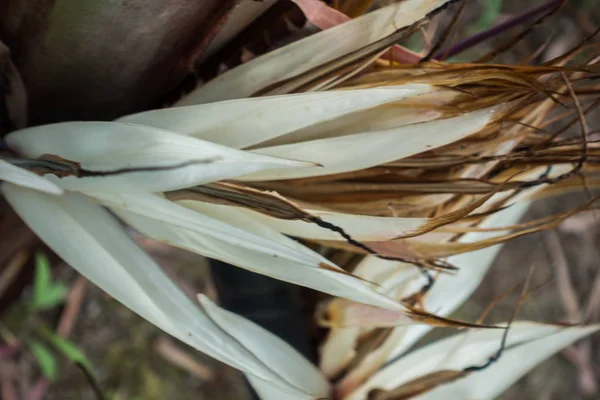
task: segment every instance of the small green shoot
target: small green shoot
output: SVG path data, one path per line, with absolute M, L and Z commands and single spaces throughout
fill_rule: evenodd
M 57 361 L 54 355 L 46 346 L 39 342 L 32 339 L 29 343 L 29 347 L 39 366 L 41 371 L 44 376 L 52 381 L 56 379 L 58 374 Z
M 66 358 L 75 363 L 79 363 L 89 371 L 92 372 L 92 367 L 90 362 L 81 349 L 72 342 L 66 339 L 61 337 L 46 327 L 41 327 L 39 331 L 42 337 L 55 347 L 59 352 L 63 354 Z
M 56 283 L 51 281 L 51 270 L 49 262 L 46 256 L 41 253 L 36 253 L 34 288 L 33 298 L 30 304 L 30 311 L 35 312 L 49 309 L 58 305 L 63 302 L 68 292 L 68 287 L 61 283 Z

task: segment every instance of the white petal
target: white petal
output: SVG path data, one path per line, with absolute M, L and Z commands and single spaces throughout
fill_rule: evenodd
M 351 90 L 296 94 L 291 95 L 244 99 L 185 107 L 178 107 L 156 110 L 123 117 L 118 121 L 147 125 L 197 137 L 201 139 L 239 149 L 255 145 L 313 125 L 358 111 L 430 92 L 434 90 L 428 85 L 418 84 L 361 90 Z M 404 121 L 413 121 L 415 115 L 425 118 L 413 110 L 410 115 L 394 116 L 394 121 L 398 124 Z M 331 131 L 333 127 L 324 126 L 320 130 Z
M 305 166 L 310 164 L 262 156 L 229 148 L 194 138 L 147 126 L 114 122 L 69 122 L 25 129 L 9 134 L 6 138 L 8 145 L 19 153 L 31 157 L 38 157 L 45 154 L 57 155 L 66 159 L 80 163 L 82 168 L 94 172 L 102 171 L 107 172 L 132 168 L 142 168 L 163 167 L 159 170 L 124 172 L 115 175 L 78 178 L 74 177 L 58 178 L 52 175 L 46 175 L 49 179 L 66 189 L 82 191 L 125 191 L 125 192 L 174 190 L 271 168 L 281 168 Z
M 229 99 L 249 97 L 267 86 L 293 77 L 355 51 L 386 37 L 397 30 L 413 24 L 450 0 L 406 0 L 398 4 L 394 4 L 370 13 L 356 19 L 298 41 L 266 54 L 239 66 L 221 75 L 195 91 L 180 101 L 177 105 L 186 105 L 206 103 Z
M 329 333 L 321 349 L 320 362 L 319 366 L 325 375 L 332 378 L 341 373 L 343 369 L 347 367 L 352 360 L 356 353 L 354 348 L 359 338 L 360 328 L 355 327 L 349 328 L 332 328 Z
M 383 241 L 393 239 L 412 232 L 427 222 L 428 218 L 396 218 L 346 214 L 327 211 L 313 210 L 305 210 L 310 214 L 341 228 L 355 240 L 364 241 Z M 322 240 L 345 240 L 339 233 L 319 226 L 314 223 L 305 222 L 300 220 L 285 220 L 272 217 L 246 209 L 238 208 L 228 208 L 227 206 L 209 205 L 216 209 L 220 207 L 233 213 L 239 214 L 284 234 L 295 237 Z
M 393 293 L 393 297 L 400 298 L 408 297 L 420 289 L 426 282 L 422 273 L 415 265 L 403 262 L 386 260 L 373 256 L 366 256 L 356 267 L 355 274 L 360 277 L 379 284 L 386 293 L 391 294 Z
M 439 118 L 444 114 L 434 109 L 419 109 L 409 108 L 401 101 L 398 102 L 347 114 L 340 117 L 311 125 L 263 143 L 255 147 L 270 147 L 278 145 L 288 144 L 311 140 L 345 136 L 361 133 L 380 131 L 428 121 Z M 437 100 L 443 96 L 442 92 L 435 92 L 428 95 L 420 95 L 416 98 L 409 98 L 420 103 L 427 103 L 426 98 L 434 96 Z
M 468 299 L 478 286 L 491 266 L 503 245 L 499 244 L 475 251 L 449 257 L 447 261 L 460 269 L 454 274 L 443 274 L 438 277 L 435 284 L 424 299 L 424 305 L 427 310 L 441 316 L 448 316 Z M 479 225 L 484 228 L 500 227 L 515 224 L 519 221 L 529 207 L 529 203 L 517 203 L 502 211 L 491 215 Z M 407 330 L 406 334 L 403 339 L 389 355 L 388 359 L 393 359 L 407 350 L 422 337 L 432 329 L 429 325 L 418 325 L 414 326 L 397 328 Z M 483 240 L 506 232 L 470 232 L 460 237 L 459 242 L 469 242 Z M 456 287 L 462 288 L 457 292 Z
M 63 194 L 63 190 L 52 182 L 32 172 L 9 163 L 3 160 L 0 160 L 0 181 L 4 181 L 12 183 L 16 185 L 37 190 L 45 193 L 57 195 Z
M 163 242 L 244 268 L 254 272 L 270 276 L 274 278 L 319 290 L 336 296 L 352 298 L 356 301 L 380 306 L 386 308 L 398 309 L 398 304 L 376 293 L 363 282 L 349 276 L 332 271 L 318 269 L 317 267 L 279 258 L 275 259 L 268 254 L 241 248 L 197 233 L 160 222 L 140 215 L 119 210 L 114 211 L 129 224 L 145 235 Z
M 250 321 L 217 306 L 204 296 L 199 294 L 199 299 L 204 309 L 213 321 L 247 348 L 251 350 L 255 356 L 285 379 L 289 383 L 316 397 L 326 397 L 329 391 L 329 384 L 316 367 L 307 360 L 287 343 L 274 335 L 263 335 L 264 329 Z
M 273 384 L 285 392 L 302 395 L 303 391 L 292 385 L 256 357 L 253 349 L 249 349 L 235 339 L 205 314 L 163 273 L 159 266 L 127 236 L 114 217 L 101 207 L 94 204 L 82 195 L 70 193 L 59 197 L 47 195 L 8 184 L 2 186 L 2 190 L 9 203 L 34 231 L 62 258 L 90 280 L 129 308 L 170 334 L 193 347 L 240 370 L 253 374 Z M 257 327 L 253 327 L 254 335 L 261 335 L 267 340 L 273 340 L 273 335 Z
M 506 350 L 500 359 L 485 370 L 473 373 L 466 377 L 450 384 L 441 386 L 419 398 L 424 399 L 461 399 L 484 400 L 495 398 L 519 378 L 536 365 L 568 345 L 600 329 L 599 325 L 584 327 L 568 327 L 522 322 L 516 322 L 509 332 Z M 461 370 L 467 367 L 481 365 L 498 350 L 502 330 L 478 330 L 457 335 L 431 344 L 411 353 L 381 370 L 356 391 L 346 398 L 350 400 L 363 400 L 369 391 L 375 388 L 391 390 L 410 380 L 426 374 L 446 369 Z
M 600 327 L 596 324 L 595 326 L 566 328 L 548 337 L 525 344 L 509 351 L 498 362 L 482 372 L 474 374 L 464 379 L 436 389 L 430 393 L 426 394 L 423 399 L 433 400 L 453 398 L 467 398 L 477 400 L 491 400 L 496 398 L 537 365 L 564 348 L 586 336 L 598 331 Z
M 417 292 L 427 283 L 422 274 L 415 266 L 405 263 L 383 260 L 372 256 L 368 256 L 358 264 L 354 272 L 358 276 L 380 284 L 384 293 L 393 298 L 405 298 Z M 333 328 L 324 345 L 321 357 L 321 367 L 327 376 L 333 376 L 348 364 L 355 353 L 354 349 L 357 345 L 358 334 L 365 334 L 373 329 L 362 327 L 355 327 Z M 342 392 L 350 391 L 361 383 L 384 364 L 392 350 L 404 341 L 408 326 L 398 326 L 392 331 L 382 344 L 375 349 L 339 381 L 338 387 Z M 414 325 L 415 329 L 422 326 L 422 324 Z M 399 325 L 399 320 L 394 322 Z M 354 336 L 355 340 L 351 340 Z
M 132 212 L 171 225 L 198 233 L 248 250 L 266 253 L 275 258 L 280 258 L 302 263 L 311 264 L 326 263 L 333 268 L 336 268 L 324 258 L 291 240 L 281 236 L 282 240 L 274 240 L 262 237 L 237 226 L 212 217 L 203 208 L 201 213 L 165 199 L 153 194 L 143 193 L 130 194 L 126 193 L 90 193 L 90 195 L 99 200 L 103 205 Z M 197 205 L 196 210 L 202 205 Z
M 423 299 L 425 309 L 440 316 L 448 316 L 466 300 L 478 286 L 492 264 L 502 245 L 497 245 L 480 250 L 451 257 L 447 260 L 460 269 L 456 273 L 439 275 L 433 287 Z M 368 256 L 355 269 L 356 275 L 382 285 L 391 297 L 405 297 L 415 292 L 424 284 L 421 274 L 412 266 L 408 266 L 404 263 L 383 260 Z M 374 354 L 346 376 L 341 384 L 351 387 L 361 380 L 367 373 L 387 360 L 393 359 L 405 352 L 433 328 L 428 325 L 421 324 L 409 326 L 398 326 Z M 497 227 L 517 223 L 528 208 L 528 203 L 517 203 L 502 211 L 491 215 L 479 225 L 486 228 Z M 333 357 L 338 354 L 348 354 L 354 347 L 356 343 L 343 342 L 336 344 L 329 343 L 329 338 L 324 348 L 338 350 L 335 353 L 331 351 L 322 355 L 322 362 L 326 362 L 329 371 L 337 371 L 344 366 L 344 360 Z M 467 242 L 481 240 L 498 235 L 503 232 L 471 232 L 462 236 L 458 241 Z M 337 335 L 348 335 L 353 328 L 344 328 L 337 330 Z M 344 349 L 341 343 L 347 344 Z M 458 286 L 462 290 L 455 290 Z
M 380 294 L 363 281 L 345 274 L 336 266 L 323 257 L 294 241 L 268 228 L 227 212 L 220 214 L 209 208 L 204 209 L 202 203 L 192 205 L 196 211 L 150 194 L 93 194 L 105 205 L 109 206 L 130 224 L 144 234 L 161 241 L 279 279 L 320 290 L 327 293 L 361 302 L 395 310 L 405 310 L 400 304 Z
M 403 298 L 415 293 L 426 283 L 421 272 L 413 265 L 405 263 L 385 260 L 372 256 L 367 256 L 355 267 L 354 274 L 364 279 L 381 285 L 382 291 L 392 298 Z M 355 349 L 359 335 L 370 331 L 364 327 L 333 327 L 323 345 L 320 360 L 320 367 L 329 378 L 335 376 L 350 363 L 355 354 Z M 349 378 L 353 381 L 359 380 L 368 369 L 368 364 L 372 364 L 379 359 L 379 366 L 386 360 L 389 352 L 402 343 L 407 326 L 396 327 L 393 332 L 377 350 L 378 355 L 370 358 L 358 366 L 359 370 Z M 414 325 L 415 329 L 424 325 Z
M 353 171 L 371 167 L 393 161 L 439 147 L 454 142 L 480 130 L 489 122 L 494 113 L 492 109 L 486 109 L 465 114 L 457 117 L 410 125 L 387 130 L 346 136 L 257 149 L 254 153 L 286 158 L 295 157 L 318 164 L 321 166 L 292 170 L 277 169 L 255 173 L 238 178 L 244 181 L 256 181 L 284 179 L 318 176 Z
M 357 389 L 366 379 L 372 375 L 385 363 L 387 355 L 393 346 L 403 339 L 406 331 L 397 329 L 391 332 L 384 342 L 372 351 L 356 366 L 352 370 L 348 372 L 338 384 L 336 389 L 341 393 L 350 393 Z

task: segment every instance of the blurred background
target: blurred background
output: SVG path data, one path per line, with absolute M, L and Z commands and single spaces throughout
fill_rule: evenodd
M 206 399 L 248 399 L 249 395 L 240 373 L 181 344 L 120 305 L 76 273 L 33 239 L 32 233 L 23 227 L 0 198 L 0 259 L 2 267 L 0 271 L 0 373 L 3 399 L 12 400 L 6 381 L 17 382 L 16 392 L 31 394 L 26 400 L 46 399 L 55 400 L 95 399 L 90 383 L 73 361 L 88 364 L 95 373 L 100 389 L 113 400 Z M 600 215 L 590 211 L 571 218 L 556 229 L 516 239 L 505 245 L 491 270 L 472 298 L 455 313 L 454 317 L 474 321 L 492 301 L 523 279 L 532 265 L 536 268 L 532 285 L 541 287 L 527 298 L 520 311 L 519 318 L 548 322 L 600 322 Z M 596 335 L 568 348 L 536 369 L 503 395 L 502 399 L 600 399 L 600 337 Z M 543 62 L 562 54 L 600 27 L 600 8 L 597 0 L 570 0 L 557 14 L 529 34 L 509 51 L 496 58 L 499 63 Z M 275 1 L 276 16 L 241 34 L 227 47 L 204 63 L 196 79 L 207 79 L 256 55 L 316 31 L 290 1 Z M 138 236 L 139 242 L 183 288 L 191 293 L 201 292 L 214 299 L 218 297 L 206 259 Z M 517 15 L 541 2 L 532 0 L 469 0 L 452 41 L 468 37 Z M 584 192 L 535 202 L 524 219 L 529 220 L 569 210 L 588 200 Z M 412 36 L 403 44 L 416 52 L 434 43 L 456 10 L 455 4 L 435 18 L 425 30 Z M 492 49 L 523 29 L 521 25 L 464 52 L 450 60 L 469 61 Z M 507 320 L 519 295 L 513 294 L 505 297 L 490 315 L 489 322 Z M 588 119 L 591 131 L 600 130 L 600 113 L 595 112 Z M 423 339 L 419 345 L 452 332 L 439 328 Z M 23 337 L 42 337 L 46 341 L 22 343 Z M 309 290 L 302 289 L 302 299 L 314 299 Z M 343 7 L 344 0 L 335 3 Z

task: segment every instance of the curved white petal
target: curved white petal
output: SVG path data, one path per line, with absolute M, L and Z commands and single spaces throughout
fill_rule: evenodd
M 419 399 L 461 399 L 486 400 L 495 398 L 513 383 L 536 365 L 568 345 L 600 329 L 600 325 L 581 327 L 569 327 L 522 322 L 516 322 L 509 332 L 506 351 L 498 361 L 482 371 L 472 373 L 466 377 L 452 383 L 441 386 L 419 397 Z M 503 332 L 499 330 L 478 330 L 457 335 L 431 344 L 415 351 L 382 369 L 357 390 L 347 397 L 348 400 L 362 400 L 367 397 L 369 391 L 376 388 L 390 390 L 420 376 L 442 370 L 461 370 L 465 368 L 484 364 L 498 349 Z
M 383 260 L 369 255 L 355 268 L 356 275 L 380 284 L 384 293 L 393 298 L 404 298 L 416 293 L 427 283 L 418 268 L 413 265 L 405 263 Z M 323 347 L 321 358 L 321 367 L 327 376 L 335 375 L 348 365 L 354 355 L 357 344 L 358 334 L 365 334 L 373 329 L 366 324 L 364 326 L 333 328 Z M 395 327 L 380 345 L 374 349 L 358 364 L 353 367 L 338 383 L 338 389 L 344 393 L 351 390 L 359 385 L 368 377 L 385 363 L 391 351 L 403 341 L 407 331 L 407 325 Z M 401 325 L 404 323 L 396 316 L 392 316 L 392 325 Z M 384 315 L 378 313 L 378 326 L 384 326 L 383 321 Z M 415 328 L 423 326 L 419 323 Z M 351 304 L 346 312 L 350 311 Z M 355 340 L 349 339 L 355 336 Z
M 399 218 L 356 215 L 314 210 L 306 210 L 311 214 L 320 218 L 324 221 L 341 228 L 355 240 L 364 241 L 384 241 L 393 239 L 412 232 L 427 222 L 428 218 Z M 329 240 L 346 241 L 340 234 L 312 223 L 300 221 L 277 219 L 261 214 L 254 213 L 253 217 L 259 222 L 287 235 L 302 238 L 322 240 Z
M 393 129 L 297 143 L 253 150 L 255 153 L 285 158 L 295 157 L 321 166 L 292 170 L 276 169 L 251 174 L 236 178 L 243 181 L 258 181 L 309 177 L 354 171 L 379 165 L 433 149 L 459 140 L 482 129 L 490 120 L 494 113 L 493 109 L 484 109 L 451 118 L 398 127 Z
M 317 368 L 283 340 L 273 335 L 263 335 L 264 329 L 248 320 L 217 306 L 203 295 L 199 295 L 199 300 L 204 309 L 214 322 L 248 349 L 259 359 L 271 369 L 276 372 L 291 384 L 316 397 L 327 397 L 329 390 L 329 384 Z
M 346 214 L 328 211 L 314 210 L 305 210 L 310 214 L 341 228 L 355 240 L 364 241 L 383 241 L 393 239 L 412 232 L 427 222 L 428 218 L 399 218 Z M 346 241 L 341 235 L 333 230 L 322 227 L 316 224 L 298 220 L 288 220 L 271 217 L 254 211 L 241 208 L 203 203 L 207 209 L 221 210 L 250 219 L 256 223 L 261 224 L 286 235 L 301 238 L 324 240 L 331 240 Z
M 355 327 L 349 328 L 332 328 L 329 332 L 327 337 L 321 349 L 319 367 L 327 377 L 333 378 L 340 373 L 349 365 L 356 353 L 354 349 L 360 333 L 360 328 Z
M 193 210 L 151 194 L 90 194 L 95 196 L 101 203 L 110 207 L 127 222 L 144 234 L 158 240 L 257 272 L 290 282 L 313 288 L 328 293 L 360 302 L 400 311 L 405 310 L 399 303 L 379 293 L 368 284 L 345 273 L 325 258 L 294 241 L 264 226 L 226 212 L 220 214 L 209 208 L 203 209 L 201 204 L 192 204 Z
M 468 299 L 477 288 L 491 266 L 503 245 L 499 244 L 475 251 L 457 255 L 448 258 L 448 262 L 460 269 L 456 273 L 450 274 L 443 274 L 438 277 L 434 285 L 424 300 L 424 305 L 427 310 L 440 316 L 448 316 Z M 501 227 L 518 223 L 529 207 L 529 202 L 514 203 L 511 207 L 491 215 L 479 225 L 483 228 Z M 407 350 L 432 329 L 430 326 L 424 325 L 396 328 L 407 330 L 406 334 L 403 339 L 390 353 L 388 359 L 393 359 Z M 470 232 L 460 237 L 459 242 L 469 242 L 483 240 L 506 232 Z M 461 290 L 456 290 L 457 286 Z
M 337 390 L 341 393 L 350 393 L 360 386 L 367 378 L 371 376 L 385 363 L 387 355 L 393 346 L 397 344 L 404 336 L 406 331 L 404 330 L 396 329 L 389 333 L 389 335 L 383 343 L 367 355 L 363 360 L 344 376 L 337 385 Z
M 387 104 L 377 107 L 355 112 L 333 119 L 311 125 L 263 143 L 256 147 L 269 147 L 311 140 L 330 138 L 362 133 L 375 132 L 433 120 L 442 117 L 442 113 L 434 109 L 417 109 L 408 107 L 401 101 L 393 104 Z M 425 95 L 421 95 L 417 98 L 408 98 L 409 102 L 413 100 L 420 103 L 426 103 L 434 98 L 435 104 L 444 103 L 443 99 L 448 95 L 444 92 L 435 92 Z
M 40 191 L 48 194 L 59 195 L 63 194 L 63 190 L 52 182 L 32 172 L 9 163 L 3 160 L 0 160 L 0 181 L 4 181 L 12 183 L 16 185 Z
M 598 331 L 600 327 L 597 325 L 592 326 L 566 328 L 550 336 L 524 344 L 514 349 L 509 350 L 499 361 L 488 369 L 471 375 L 464 379 L 438 388 L 423 396 L 423 400 L 441 400 L 451 398 L 466 398 L 476 400 L 492 400 L 499 396 L 520 378 L 526 374 L 538 364 L 544 361 L 555 353 L 586 336 Z
M 423 287 L 426 282 L 422 273 L 415 265 L 409 263 L 387 260 L 382 259 L 374 256 L 366 256 L 355 268 L 354 273 L 360 277 L 374 282 L 380 285 L 385 292 L 398 298 L 402 298 L 410 296 Z
M 241 65 L 219 76 L 191 93 L 176 104 L 180 106 L 213 102 L 223 100 L 248 97 L 272 84 L 291 78 L 383 39 L 397 30 L 406 27 L 423 18 L 429 13 L 447 3 L 450 0 L 407 0 L 372 12 L 348 22 L 308 37 L 268 53 Z
M 11 205 L 33 230 L 62 258 L 90 280 L 129 308 L 170 334 L 193 347 L 236 368 L 259 377 L 287 393 L 303 396 L 312 393 L 290 383 L 256 356 L 262 349 L 249 348 L 262 341 L 279 341 L 272 334 L 258 327 L 231 317 L 227 326 L 221 326 L 212 319 L 217 313 L 216 306 L 212 306 L 210 316 L 204 313 L 168 278 L 156 263 L 127 236 L 115 218 L 100 206 L 94 204 L 82 195 L 70 193 L 63 196 L 52 196 L 7 184 L 2 186 L 2 191 Z M 224 329 L 234 329 L 234 323 L 242 324 L 252 331 L 254 341 L 247 340 L 242 343 Z M 295 358 L 298 354 L 280 344 L 277 349 L 286 352 L 286 357 Z
M 312 288 L 340 297 L 348 297 L 360 302 L 377 305 L 386 308 L 398 309 L 399 305 L 390 299 L 383 297 L 358 279 L 329 270 L 323 270 L 316 267 L 280 258 L 274 259 L 271 255 L 243 248 L 184 229 L 132 213 L 121 210 L 115 210 L 117 214 L 129 224 L 148 237 L 194 252 L 235 265 L 239 267 L 285 281 Z
M 498 245 L 451 257 L 447 260 L 460 269 L 453 274 L 439 274 L 434 285 L 424 298 L 423 302 L 426 310 L 440 316 L 448 316 L 466 300 L 478 286 L 492 264 L 502 245 Z M 404 297 L 415 291 L 424 284 L 421 274 L 411 266 L 407 268 L 406 264 L 398 262 L 382 260 L 374 257 L 366 257 L 355 269 L 356 275 L 382 285 L 389 291 L 388 295 Z M 372 369 L 380 366 L 387 360 L 393 359 L 405 352 L 433 328 L 428 325 L 397 326 L 394 331 L 369 359 L 365 360 L 345 377 L 342 384 L 351 387 L 365 378 Z M 345 341 L 335 344 L 331 342 L 341 335 L 349 335 L 351 331 L 359 329 L 350 327 L 337 329 L 331 333 L 324 348 L 330 351 L 322 353 L 322 365 L 326 365 L 325 373 L 339 371 L 348 362 L 343 359 L 349 355 L 356 344 Z M 528 208 L 528 203 L 517 203 L 504 210 L 490 216 L 479 225 L 486 228 L 516 224 Z M 502 232 L 471 232 L 462 236 L 458 241 L 467 242 L 481 240 L 498 235 Z M 393 292 L 400 289 L 401 293 Z
M 276 259 L 284 259 L 309 265 L 317 265 L 322 262 L 333 268 L 337 268 L 325 258 L 303 246 L 274 232 L 272 237 L 264 237 L 247 230 L 243 225 L 231 224 L 231 221 L 224 221 L 209 214 L 199 205 L 194 205 L 194 210 L 153 194 L 145 193 L 90 193 L 89 195 L 95 198 L 104 205 L 116 209 L 120 209 L 142 215 L 163 223 L 195 232 L 211 238 L 249 250 L 265 253 Z
M 38 157 L 45 154 L 57 155 L 63 158 L 80 163 L 83 169 L 95 172 L 122 172 L 106 176 L 94 176 L 78 178 L 73 176 L 61 178 L 51 175 L 45 176 L 64 189 L 82 191 L 121 191 L 128 192 L 151 191 L 155 192 L 179 189 L 271 168 L 303 167 L 312 164 L 262 156 L 229 148 L 198 139 L 147 126 L 114 122 L 68 122 L 24 129 L 10 134 L 6 137 L 6 143 L 19 153 L 31 157 Z M 147 169 L 140 171 L 121 171 L 130 168 Z
M 184 107 L 176 107 L 150 111 L 123 117 L 118 121 L 152 126 L 192 136 L 215 143 L 239 149 L 255 145 L 322 122 L 332 120 L 352 113 L 403 99 L 428 93 L 434 90 L 431 86 L 423 84 L 410 84 L 408 85 L 384 87 L 364 90 L 350 90 L 295 94 L 280 96 L 260 97 Z M 413 116 L 417 113 L 413 110 L 410 115 L 395 116 L 394 121 L 400 122 L 414 120 Z M 327 131 L 333 128 L 325 126 L 321 129 Z

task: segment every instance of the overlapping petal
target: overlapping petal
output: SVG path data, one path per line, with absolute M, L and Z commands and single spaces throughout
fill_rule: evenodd
M 308 93 L 243 99 L 206 104 L 157 110 L 122 117 L 119 121 L 151 126 L 193 136 L 218 144 L 240 149 L 255 145 L 299 131 L 305 130 L 329 121 L 337 121 L 341 116 L 345 119 L 358 112 L 404 99 L 417 97 L 436 90 L 427 84 L 410 84 L 361 90 L 351 90 Z M 395 115 L 394 120 L 398 125 L 415 120 L 415 111 L 409 115 L 403 114 L 399 107 L 393 111 L 401 112 L 400 116 Z M 334 127 L 325 126 L 319 130 L 323 133 L 329 133 Z M 362 121 L 369 121 L 362 116 Z
M 248 153 L 191 137 L 147 126 L 117 122 L 68 122 L 24 129 L 7 135 L 6 141 L 11 148 L 20 154 L 30 157 L 39 157 L 45 155 L 57 156 L 79 164 L 83 170 L 82 177 L 70 176 L 59 178 L 50 174 L 45 177 L 65 189 L 80 191 L 131 192 L 156 192 L 178 189 L 272 168 L 305 167 L 313 164 Z
M 142 233 L 152 238 L 267 275 L 283 280 L 310 287 L 337 296 L 350 298 L 360 302 L 400 311 L 405 310 L 399 303 L 381 294 L 371 285 L 347 273 L 325 258 L 281 234 L 251 220 L 231 212 L 236 210 L 217 210 L 196 201 L 187 208 L 151 194 L 106 194 L 94 193 L 93 196 L 103 204 L 110 207 L 127 222 Z
M 430 219 L 424 218 L 404 218 L 382 217 L 363 215 L 356 215 L 317 210 L 306 210 L 310 215 L 342 229 L 355 240 L 366 241 L 383 241 L 395 238 L 412 232 L 426 223 Z M 324 240 L 345 240 L 340 234 L 332 230 L 307 221 L 276 218 L 242 208 L 217 205 L 191 201 L 186 201 L 187 204 L 201 204 L 204 209 L 217 211 L 222 210 L 233 215 L 237 215 L 255 223 L 265 226 L 289 236 L 311 239 Z
M 317 164 L 319 167 L 311 167 L 295 170 L 274 169 L 250 174 L 237 178 L 244 181 L 257 181 L 299 178 L 333 174 L 359 170 L 379 165 L 433 149 L 459 140 L 480 130 L 490 122 L 494 115 L 494 109 L 484 109 L 456 117 L 396 127 L 391 129 L 331 138 L 312 140 L 298 143 L 255 149 L 255 153 L 277 157 L 288 158 L 294 157 Z
M 450 0 L 406 0 L 372 12 L 346 23 L 308 37 L 268 53 L 229 71 L 221 75 L 199 88 L 176 104 L 180 106 L 213 102 L 231 99 L 249 97 L 271 85 L 290 79 L 310 70 L 352 53 L 378 41 L 424 18 L 431 12 L 444 5 Z
M 422 299 L 425 309 L 439 316 L 447 316 L 462 304 L 478 286 L 492 264 L 502 245 L 497 245 L 451 257 L 447 260 L 459 270 L 450 274 L 440 274 L 432 288 Z M 429 325 L 404 326 L 403 321 L 398 321 L 397 325 L 382 344 L 345 376 L 341 383 L 344 390 L 350 390 L 366 378 L 386 361 L 394 358 L 405 352 L 421 338 L 433 328 Z M 371 258 L 367 258 L 356 268 L 356 274 L 361 277 L 370 277 L 374 282 L 386 285 L 391 289 L 396 288 L 402 291 L 395 295 L 408 296 L 424 284 L 423 278 L 414 267 L 399 263 Z M 355 327 L 340 327 L 332 330 L 323 348 L 321 366 L 328 376 L 334 375 L 347 366 L 354 352 L 360 330 Z M 524 202 L 515 204 L 508 208 L 488 217 L 480 226 L 486 228 L 500 227 L 516 223 L 528 208 L 528 204 Z M 470 232 L 458 239 L 462 242 L 482 240 L 488 237 L 497 235 L 502 232 Z M 339 341 L 341 337 L 355 337 L 355 342 L 348 340 Z M 393 279 L 394 275 L 401 278 Z
M 424 299 L 424 304 L 427 309 L 441 316 L 449 315 L 465 302 L 476 289 L 492 265 L 502 247 L 502 243 L 475 251 L 461 254 L 448 258 L 448 262 L 460 269 L 454 274 L 443 274 L 438 277 L 434 286 Z M 515 204 L 505 210 L 491 216 L 481 224 L 481 228 L 495 228 L 517 223 L 527 210 L 530 205 L 526 202 Z M 407 350 L 431 329 L 425 325 L 406 327 L 407 332 L 402 341 L 389 354 L 388 359 L 394 358 Z M 466 242 L 482 240 L 503 233 L 499 232 L 469 232 L 461 237 L 460 242 Z
M 21 168 L 1 159 L 0 162 L 0 181 L 4 181 L 12 183 L 16 185 L 37 190 L 45 193 L 57 195 L 63 194 L 63 190 L 58 186 L 50 181 L 28 170 Z
M 62 196 L 53 196 L 5 183 L 2 187 L 3 193 L 11 205 L 36 233 L 43 240 L 61 257 L 91 281 L 138 314 L 173 336 L 195 348 L 242 371 L 257 377 L 285 393 L 306 398 L 322 396 L 327 390 L 327 384 L 317 371 L 294 350 L 280 339 L 249 321 L 221 309 L 205 298 L 201 298 L 203 309 L 194 304 L 164 273 L 157 264 L 128 237 L 115 218 L 81 194 L 69 193 Z M 277 348 L 277 353 L 265 354 L 265 343 Z M 246 338 L 241 332 L 252 332 Z
M 494 399 L 519 378 L 539 363 L 570 344 L 600 329 L 598 325 L 583 327 L 574 327 L 526 322 L 516 322 L 508 333 L 507 349 L 501 358 L 484 370 L 473 372 L 455 382 L 440 386 L 418 398 L 423 399 L 444 399 L 455 398 L 479 400 Z M 503 332 L 499 330 L 481 330 L 473 332 L 466 332 L 428 345 L 392 363 L 373 376 L 362 386 L 346 398 L 350 400 L 364 400 L 372 389 L 392 390 L 411 380 L 424 375 L 444 370 L 454 370 L 459 371 L 470 367 L 484 364 L 498 350 Z

